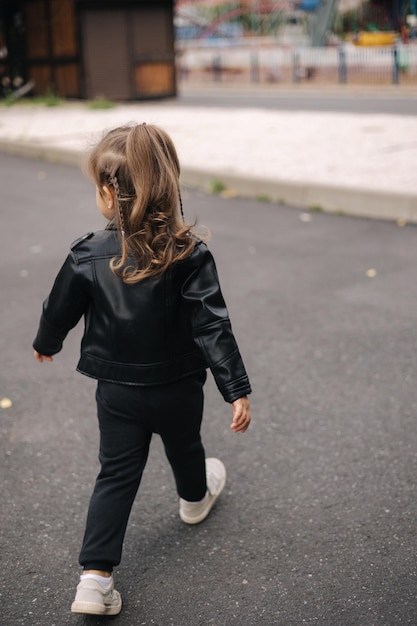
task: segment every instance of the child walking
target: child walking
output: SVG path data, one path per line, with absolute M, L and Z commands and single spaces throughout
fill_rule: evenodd
M 101 468 L 91 497 L 79 562 L 83 569 L 71 609 L 75 614 L 118 615 L 122 605 L 120 594 L 114 589 L 112 569 L 120 563 L 126 526 L 146 462 L 153 433 L 159 433 L 174 476 L 179 497 L 179 515 L 183 522 L 196 525 L 205 519 L 225 486 L 226 470 L 220 459 L 206 458 L 200 435 L 203 407 L 203 388 L 209 367 L 224 399 L 232 405 L 232 432 L 245 432 L 251 420 L 249 399 L 250 385 L 233 333 L 219 283 L 214 260 L 205 243 L 193 234 L 183 218 L 179 184 L 180 166 L 175 148 L 169 136 L 157 126 L 142 124 L 117 128 L 108 132 L 89 155 L 89 172 L 96 186 L 96 200 L 99 210 L 109 221 L 105 230 L 87 234 L 74 242 L 45 302 L 37 335 L 33 345 L 38 362 L 49 361 L 61 350 L 66 335 L 83 316 L 85 326 L 77 371 L 98 380 L 96 396 L 100 435 L 99 457 Z

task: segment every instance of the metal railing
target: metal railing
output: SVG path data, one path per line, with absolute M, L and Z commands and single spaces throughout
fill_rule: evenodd
M 181 80 L 196 81 L 271 83 L 298 83 L 305 82 L 367 84 L 404 84 L 417 85 L 417 45 L 407 45 L 399 44 L 381 47 L 362 47 L 349 44 L 339 46 L 320 48 L 315 47 L 285 48 L 271 45 L 267 46 L 196 48 L 190 46 L 178 52 L 178 72 Z

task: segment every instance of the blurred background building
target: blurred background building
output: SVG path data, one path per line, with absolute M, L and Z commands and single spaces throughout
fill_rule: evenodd
M 177 0 L 175 18 L 177 65 L 181 81 L 205 82 L 210 81 L 288 84 L 305 80 L 330 84 L 352 82 L 363 84 L 375 83 L 384 84 L 417 84 L 417 0 L 191 0 Z
M 360 76 L 360 67 L 371 66 L 384 70 L 386 79 L 397 83 L 400 75 L 409 81 L 415 81 L 417 68 L 417 31 L 417 0 L 102 0 L 1 0 L 0 6 L 0 95 L 28 93 L 38 95 L 52 92 L 61 97 L 91 99 L 102 96 L 112 100 L 130 100 L 176 96 L 178 79 L 190 77 L 192 67 L 196 76 L 209 72 L 215 78 L 247 73 L 253 82 L 260 79 L 274 82 L 324 76 L 327 66 L 329 80 L 345 80 L 348 73 L 344 61 L 351 61 L 349 76 Z M 374 48 L 374 54 L 363 55 L 348 47 Z M 207 49 L 218 50 L 218 55 L 206 55 Z M 340 49 L 340 53 L 329 51 L 331 47 Z M 398 43 L 409 48 L 397 49 Z M 233 47 L 235 54 L 225 52 Z
M 20 88 L 28 84 L 37 95 L 52 90 L 62 97 L 81 98 L 91 98 L 102 96 L 116 100 L 170 96 L 176 93 L 174 46 L 174 0 L 155 0 L 151 2 L 143 0 L 2 0 L 0 4 L 0 73 L 3 90 Z

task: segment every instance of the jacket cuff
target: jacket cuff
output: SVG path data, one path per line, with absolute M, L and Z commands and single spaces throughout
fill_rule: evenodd
M 57 353 L 62 349 L 64 336 L 49 324 L 42 314 L 37 334 L 33 343 L 33 348 L 40 354 L 47 356 L 52 356 Z
M 243 385 L 239 388 L 235 388 L 231 391 L 223 391 L 222 394 L 225 401 L 229 403 L 233 403 L 236 400 L 250 394 L 252 390 L 250 385 L 247 381 L 247 384 Z

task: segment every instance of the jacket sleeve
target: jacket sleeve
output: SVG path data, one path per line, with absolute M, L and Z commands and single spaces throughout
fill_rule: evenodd
M 213 375 L 218 388 L 226 402 L 231 402 L 250 393 L 251 389 L 249 381 L 232 329 L 227 309 L 222 295 L 214 259 L 209 251 L 205 248 L 202 261 L 199 267 L 195 269 L 183 285 L 182 295 L 190 305 L 194 339 L 200 348 Z
M 56 278 L 50 294 L 43 304 L 43 309 L 37 334 L 32 347 L 38 352 L 46 356 L 51 356 L 59 352 L 62 348 L 63 342 L 68 333 L 78 322 L 88 308 L 89 299 L 87 290 L 83 286 L 83 277 L 72 253 L 70 253 L 59 272 Z

